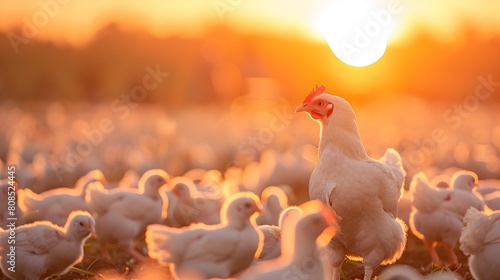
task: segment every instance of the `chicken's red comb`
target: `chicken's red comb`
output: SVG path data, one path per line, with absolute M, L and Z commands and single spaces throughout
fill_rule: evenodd
M 315 97 L 320 94 L 324 93 L 326 90 L 326 86 L 324 85 L 318 86 L 318 84 L 317 83 L 315 89 L 311 90 L 311 92 L 306 97 L 303 102 L 303 104 L 307 104 Z

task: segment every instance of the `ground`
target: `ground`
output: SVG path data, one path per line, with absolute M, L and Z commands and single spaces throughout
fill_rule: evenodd
M 153 260 L 140 264 L 131 259 L 125 254 L 115 249 L 111 249 L 111 254 L 114 261 L 106 260 L 100 257 L 99 249 L 95 241 L 91 240 L 86 246 L 86 256 L 83 262 L 76 266 L 80 269 L 90 272 L 95 275 L 88 275 L 74 271 L 55 279 L 60 280 L 108 279 L 112 280 L 133 279 L 173 279 L 167 267 L 159 265 Z M 415 268 L 423 275 L 428 275 L 445 268 L 440 268 L 431 265 L 429 256 L 420 240 L 413 239 L 414 237 L 410 236 L 410 243 L 411 247 L 406 249 L 401 258 L 397 263 L 411 266 Z M 346 261 L 343 266 L 343 280 L 358 279 L 362 279 L 364 271 L 362 264 L 358 262 Z M 467 257 L 460 252 L 457 245 L 456 251 L 461 265 L 456 271 L 464 280 L 471 280 L 473 279 L 469 271 L 467 263 Z M 375 275 L 379 275 L 383 271 L 385 267 L 380 267 L 375 270 Z M 1 280 L 7 279 L 4 275 L 0 275 Z

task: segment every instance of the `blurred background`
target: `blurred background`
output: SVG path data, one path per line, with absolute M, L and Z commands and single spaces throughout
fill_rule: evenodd
M 300 194 L 305 195 L 310 172 L 315 167 L 319 128 L 306 114 L 293 114 L 294 109 L 315 84 L 325 84 L 328 92 L 346 98 L 355 109 L 363 142 L 372 157 L 379 158 L 387 147 L 394 147 L 401 153 L 409 175 L 422 170 L 432 177 L 454 167 L 476 171 L 481 179 L 500 178 L 500 33 L 499 2 L 495 0 L 464 1 L 396 0 L 386 1 L 366 0 L 367 4 L 387 5 L 396 2 L 402 10 L 395 18 L 385 55 L 372 65 L 360 68 L 344 64 L 332 53 L 324 35 L 331 28 L 323 23 L 333 0 L 297 1 L 230 0 L 136 1 L 129 0 L 89 1 L 52 0 L 26 1 L 3 0 L 0 6 L 0 152 L 1 176 L 6 176 L 6 165 L 16 165 L 20 187 L 32 187 L 39 191 L 72 183 L 90 169 L 101 168 L 110 181 L 118 180 L 130 169 L 140 173 L 154 167 L 163 168 L 175 176 L 194 168 L 226 170 L 230 166 L 241 167 L 243 185 L 259 189 L 269 184 L 288 183 Z

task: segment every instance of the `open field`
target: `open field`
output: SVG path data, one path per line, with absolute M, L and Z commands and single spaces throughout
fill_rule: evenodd
M 3 105 L 0 118 L 6 121 L 0 147 L 2 161 L 17 159 L 17 177 L 21 188 L 28 187 L 38 191 L 61 186 L 71 186 L 75 179 L 91 169 L 100 168 L 110 181 L 118 181 L 126 170 L 132 169 L 140 173 L 152 168 L 163 168 L 175 177 L 195 168 L 224 170 L 230 166 L 244 167 L 256 160 L 260 168 L 249 175 L 243 184 L 249 189 L 258 193 L 267 185 L 286 183 L 291 185 L 297 196 L 295 203 L 306 201 L 308 176 L 316 163 L 317 126 L 305 116 L 291 113 L 292 105 L 280 99 L 261 101 L 258 111 L 252 111 L 256 104 L 248 103 L 244 105 L 236 103 L 226 107 L 195 107 L 187 110 L 173 111 L 149 104 L 141 104 L 130 110 L 130 115 L 122 119 L 109 108 L 109 104 L 60 104 L 34 105 L 18 107 Z M 409 179 L 415 172 L 424 171 L 431 177 L 452 171 L 454 166 L 478 172 L 480 178 L 498 178 L 500 142 L 500 125 L 496 122 L 498 111 L 490 104 L 481 104 L 455 129 L 443 120 L 437 121 L 445 108 L 418 100 L 394 100 L 385 106 L 385 114 L 373 114 L 379 107 L 377 103 L 356 107 L 361 136 L 369 154 L 376 158 L 389 146 L 401 151 Z M 150 272 L 159 273 L 164 280 L 169 274 L 168 269 L 151 262 L 139 265 L 127 255 L 115 249 L 114 262 L 107 261 L 102 258 L 95 240 L 91 239 L 86 246 L 85 260 L 76 267 L 92 272 L 95 276 L 85 276 L 73 271 L 59 279 L 100 279 L 120 276 L 126 279 L 137 279 Z M 429 257 L 421 241 L 411 236 L 407 249 L 398 263 L 411 265 L 425 275 L 440 270 L 431 266 Z M 359 263 L 349 262 L 343 266 L 344 279 L 362 278 L 363 268 Z M 269 125 L 276 116 L 277 107 L 290 117 L 279 132 L 271 130 Z M 431 137 L 429 131 L 443 128 L 447 140 L 419 146 L 415 144 Z M 462 266 L 456 271 L 466 279 L 472 279 L 467 267 L 466 257 L 456 248 Z M 261 131 L 271 131 L 272 139 L 259 142 Z M 111 123 L 112 131 L 98 129 L 103 120 Z M 415 153 L 427 155 L 422 161 L 415 161 Z M 69 154 L 76 162 L 66 161 Z M 257 142 L 249 142 L 252 135 Z M 383 271 L 383 266 L 375 271 Z

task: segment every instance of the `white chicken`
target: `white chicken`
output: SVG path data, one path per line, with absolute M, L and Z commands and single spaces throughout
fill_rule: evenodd
M 104 188 L 109 189 L 119 188 L 126 189 L 137 189 L 140 178 L 140 175 L 134 169 L 130 169 L 126 171 L 125 172 L 120 180 L 115 182 L 109 182 L 105 184 L 104 183 Z
M 422 173 L 417 173 L 414 176 L 410 185 L 410 191 L 414 208 L 410 216 L 410 227 L 413 233 L 419 238 L 423 240 L 425 246 L 429 253 L 432 262 L 452 268 L 458 267 L 458 259 L 454 251 L 454 248 L 460 236 L 461 231 L 463 227 L 462 219 L 466 209 L 472 206 L 482 210 L 482 205 L 478 198 L 474 196 L 471 192 L 462 190 L 464 187 L 459 185 L 465 182 L 468 184 L 471 183 L 471 175 L 464 173 L 458 176 L 451 190 L 445 189 L 436 189 L 430 186 L 427 177 Z M 441 243 L 448 258 L 447 262 L 443 263 L 436 251 L 436 246 Z
M 94 220 L 88 212 L 76 211 L 71 213 L 66 224 L 63 228 L 46 221 L 41 221 L 31 224 L 20 226 L 12 231 L 6 231 L 0 232 L 0 265 L 4 274 L 10 278 L 16 280 L 44 280 L 54 275 L 64 275 L 75 264 L 81 262 L 83 258 L 83 246 L 86 241 L 94 230 Z M 15 244 L 8 241 L 15 240 Z M 13 251 L 15 256 L 11 258 Z M 8 238 L 14 236 L 14 239 Z
M 482 196 L 486 205 L 492 210 L 500 210 L 500 189 L 499 191 L 491 192 Z
M 259 199 L 255 194 L 248 192 L 242 192 L 234 195 L 227 200 L 221 210 L 222 224 L 213 226 L 197 225 L 182 229 L 172 228 L 162 225 L 149 225 L 146 234 L 146 240 L 150 257 L 157 260 L 161 263 L 171 263 L 171 269 L 175 274 L 176 279 L 190 279 L 227 278 L 248 267 L 260 252 L 260 237 L 255 225 L 254 214 L 262 209 Z
M 82 197 L 85 197 L 87 183 L 90 179 L 94 179 L 99 181 L 103 184 L 107 184 L 108 183 L 103 173 L 100 169 L 93 169 L 88 172 L 77 180 L 75 184 L 74 189 L 80 193 Z
M 133 257 L 140 261 L 146 258 L 134 248 L 134 240 L 145 232 L 147 225 L 155 223 L 160 223 L 164 217 L 164 208 L 168 201 L 161 193 L 160 188 L 166 184 L 169 179 L 169 175 L 165 171 L 158 169 L 148 170 L 141 178 L 138 189 L 124 189 L 118 188 L 110 190 L 106 190 L 102 186 L 91 185 L 88 189 L 86 197 L 87 202 L 93 211 L 96 221 L 96 234 L 101 246 L 102 253 L 106 258 L 110 258 L 107 248 L 107 244 L 117 243 Z
M 496 179 L 486 179 L 478 181 L 478 191 L 481 190 L 483 190 L 487 192 L 496 191 L 500 190 L 500 180 Z
M 365 272 L 363 276 L 365 280 L 371 279 L 374 269 L 381 264 L 390 264 L 396 261 L 402 255 L 406 242 L 406 226 L 402 221 L 396 218 L 398 201 L 402 191 L 405 175 L 400 156 L 394 149 L 388 149 L 380 160 L 373 159 L 368 156 L 361 141 L 357 127 L 355 114 L 349 103 L 343 98 L 325 93 L 326 86 L 316 87 L 294 111 L 298 112 L 307 111 L 313 119 L 320 123 L 319 161 L 311 176 L 309 184 L 309 195 L 311 199 L 317 199 L 322 201 L 330 207 L 338 216 L 341 230 L 330 243 L 328 255 L 333 266 L 333 279 L 340 279 L 340 275 L 342 264 L 346 255 L 352 259 L 362 259 Z
M 465 224 L 460 237 L 460 249 L 464 254 L 469 256 L 468 262 L 470 270 L 475 279 L 482 280 L 499 279 L 500 273 L 500 258 L 498 258 L 498 252 L 500 252 L 500 211 L 495 211 L 487 215 L 472 207 L 467 211 L 463 220 Z
M 409 266 L 396 264 L 394 265 L 389 266 L 382 271 L 377 279 L 382 280 L 397 280 L 401 279 L 410 280 L 422 280 L 422 276 L 421 275 L 415 268 Z
M 257 217 L 256 221 L 258 225 L 278 225 L 281 213 L 284 209 L 288 207 L 288 198 L 285 192 L 280 188 L 276 186 L 269 186 L 262 191 L 261 197 L 261 201 L 263 206 L 263 210 L 261 214 Z
M 484 203 L 480 194 L 476 193 L 476 188 L 478 185 L 478 176 L 474 172 L 463 170 L 459 170 L 453 174 L 451 181 L 452 190 L 453 196 L 461 199 L 464 203 L 450 204 L 449 206 L 453 205 L 451 210 L 457 212 L 463 217 L 470 206 L 483 211 Z
M 327 245 L 329 241 L 339 230 L 337 220 L 330 210 L 319 201 L 313 200 L 301 205 L 304 210 L 302 217 L 294 217 L 299 219 L 291 222 L 286 227 L 281 245 L 281 249 L 283 253 L 279 258 L 261 262 L 252 267 L 238 279 L 245 280 L 260 280 L 291 279 L 318 280 L 325 279 L 325 276 L 322 257 L 316 243 L 323 232 L 325 236 L 319 239 L 327 239 L 325 240 L 319 240 L 322 246 Z
M 202 223 L 212 225 L 220 223 L 220 212 L 221 206 L 219 197 L 212 197 L 214 193 L 199 191 L 193 182 L 189 179 L 185 177 L 174 177 L 169 184 L 171 190 L 167 194 L 169 198 L 169 204 L 168 209 L 169 215 L 167 215 L 166 225 L 174 227 L 181 227 L 189 225 L 193 223 Z
M 118 182 L 118 187 L 121 188 L 130 188 L 137 189 L 139 184 L 140 178 L 139 174 L 135 170 L 131 169 L 125 172 L 122 179 Z
M 403 279 L 408 280 L 460 280 L 463 278 L 454 272 L 445 270 L 436 272 L 424 277 L 414 268 L 406 265 L 399 265 L 395 264 L 388 267 L 383 270 L 377 280 L 399 280 Z M 439 185 L 435 187 L 440 188 Z
M 263 234 L 263 247 L 258 259 L 260 261 L 268 260 L 278 258 L 281 254 L 281 249 L 282 237 L 286 224 L 296 222 L 303 212 L 300 207 L 292 206 L 283 210 L 280 215 L 279 222 L 279 226 L 269 225 L 262 225 L 258 227 Z
M 25 214 L 22 218 L 21 222 L 25 224 L 43 220 L 49 221 L 59 226 L 64 226 L 70 213 L 78 210 L 90 212 L 90 208 L 85 202 L 85 193 L 87 186 L 96 181 L 105 182 L 104 177 L 100 171 L 91 171 L 79 179 L 76 183 L 74 188 L 59 188 L 46 191 L 40 194 L 36 194 L 30 189 L 22 189 L 18 190 L 19 207 Z
M 242 185 L 243 169 L 236 167 L 233 166 L 226 169 L 224 173 L 224 179 L 221 183 L 221 185 L 222 191 L 225 197 L 229 197 L 234 194 L 240 192 L 238 191 L 242 190 Z

